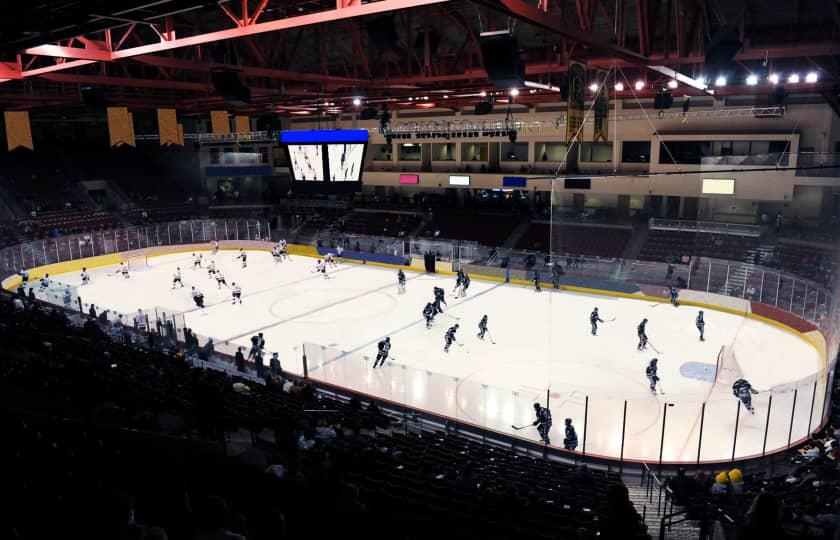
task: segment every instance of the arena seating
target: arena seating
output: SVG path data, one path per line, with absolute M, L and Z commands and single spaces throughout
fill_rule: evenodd
M 485 215 L 481 214 L 467 215 L 454 214 L 450 215 L 435 215 L 432 225 L 423 233 L 427 236 L 433 236 L 437 230 L 439 238 L 456 239 L 476 242 L 489 246 L 500 246 L 511 233 L 519 221 L 518 217 L 507 215 Z
M 19 227 L 25 232 L 37 237 L 50 234 L 57 230 L 63 234 L 119 227 L 119 220 L 109 212 L 96 211 L 76 210 L 69 209 L 37 213 L 34 218 L 29 219 L 19 222 Z
M 827 249 L 820 249 L 813 246 L 788 243 L 779 243 L 773 254 L 773 264 L 782 270 L 790 272 L 805 278 L 812 279 L 821 283 L 832 283 L 837 264 L 836 253 Z
M 552 226 L 547 223 L 531 223 L 528 229 L 516 244 L 517 249 L 547 253 L 552 250 L 555 254 L 569 254 L 581 256 L 612 258 L 620 258 L 632 234 L 632 229 L 625 229 L 601 227 L 591 227 L 579 225 L 555 225 L 552 232 Z M 553 232 L 553 245 L 551 237 Z
M 0 344 L 10 353 L 0 367 L 0 398 L 6 406 L 0 420 L 5 435 L 0 466 L 7 492 L 16 494 L 0 510 L 3 538 L 79 537 L 92 538 L 140 537 L 138 527 L 160 525 L 170 539 L 208 537 L 222 527 L 254 539 L 318 537 L 338 533 L 368 538 L 426 538 L 437 535 L 498 539 L 521 538 L 647 538 L 617 474 L 597 472 L 524 456 L 450 434 L 415 434 L 390 428 L 394 421 L 375 406 L 326 398 L 309 385 L 270 379 L 268 386 L 247 385 L 222 373 L 189 368 L 182 356 L 112 343 L 93 320 L 78 328 L 62 314 L 31 306 L 17 313 L 6 295 L 0 301 Z M 226 458 L 220 445 L 232 433 L 251 433 L 248 452 Z
M 342 233 L 404 237 L 420 224 L 421 218 L 415 214 L 394 213 L 388 212 L 367 212 L 353 211 L 339 219 L 338 228 Z
M 743 261 L 747 259 L 749 250 L 757 248 L 760 240 L 756 237 L 666 230 L 651 229 L 639 255 L 639 259 L 662 262 L 679 260 L 683 256 L 711 257 L 730 260 Z

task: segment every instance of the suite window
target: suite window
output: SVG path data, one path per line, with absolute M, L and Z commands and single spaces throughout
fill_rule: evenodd
M 580 151 L 580 161 L 585 162 L 612 162 L 612 142 L 607 143 L 582 143 Z
M 650 157 L 651 145 L 650 141 L 624 141 L 622 144 L 622 152 L 621 161 L 625 163 L 650 163 Z

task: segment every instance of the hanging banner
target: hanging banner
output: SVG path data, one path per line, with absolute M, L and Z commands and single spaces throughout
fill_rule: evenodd
M 608 72 L 601 70 L 596 71 L 597 80 L 602 82 L 601 86 L 595 100 L 594 109 L 594 121 L 593 142 L 597 142 L 601 141 L 606 142 L 608 138 L 609 108 L 609 95 L 607 81 Z
M 220 135 L 230 134 L 230 123 L 227 111 L 221 110 L 222 111 L 216 110 L 211 111 L 211 129 L 213 134 Z
M 582 63 L 574 61 L 570 61 L 569 72 L 569 83 L 568 102 L 566 124 L 566 144 L 570 144 L 572 140 L 581 128 L 584 117 L 586 78 L 586 65 Z
M 182 145 L 183 143 L 179 141 L 179 137 L 176 109 L 157 109 L 157 115 L 159 131 L 159 142 L 161 146 Z
M 108 107 L 107 111 L 110 145 L 114 147 L 125 145 L 136 146 L 133 123 L 133 117 L 126 107 Z
M 237 115 L 234 119 L 235 132 L 240 133 L 247 133 L 251 131 L 250 126 L 250 122 L 249 117 L 245 116 Z
M 184 137 L 183 124 L 179 123 L 180 124 L 177 124 L 178 137 L 177 142 L 180 146 L 184 146 Z
M 9 151 L 22 147 L 34 150 L 34 146 L 32 138 L 30 121 L 28 111 L 5 111 L 4 115 L 7 143 Z

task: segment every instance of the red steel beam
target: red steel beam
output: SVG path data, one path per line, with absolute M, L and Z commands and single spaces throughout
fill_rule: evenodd
M 617 45 L 569 24 L 560 17 L 544 12 L 522 0 L 478 0 L 483 4 L 495 9 L 500 9 L 530 24 L 553 32 L 593 49 L 630 62 L 635 65 L 649 65 L 649 59 L 644 55 Z
M 55 56 L 59 53 L 65 58 L 74 59 L 85 63 L 68 62 L 49 67 L 47 71 L 32 70 L 24 71 L 9 75 L 7 71 L 0 71 L 0 83 L 13 78 L 24 78 L 87 64 L 97 61 L 114 61 L 225 40 L 234 39 L 270 32 L 280 31 L 298 27 L 318 24 L 387 12 L 449 2 L 451 0 L 384 0 L 366 4 L 353 0 L 339 0 L 335 10 L 314 13 L 258 23 L 244 25 L 233 13 L 227 13 L 242 26 L 181 38 L 163 39 L 159 42 L 125 49 L 101 52 L 86 48 L 64 47 L 57 51 L 54 46 L 41 46 L 28 49 L 29 54 Z M 230 11 L 223 4 L 219 4 L 223 10 Z

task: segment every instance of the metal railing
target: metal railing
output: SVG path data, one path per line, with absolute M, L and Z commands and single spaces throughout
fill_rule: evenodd
M 649 223 L 649 228 L 653 230 L 661 230 L 682 231 L 700 233 L 724 234 L 746 236 L 759 237 L 761 233 L 761 226 L 755 225 L 703 221 L 681 220 L 672 219 L 650 218 Z

